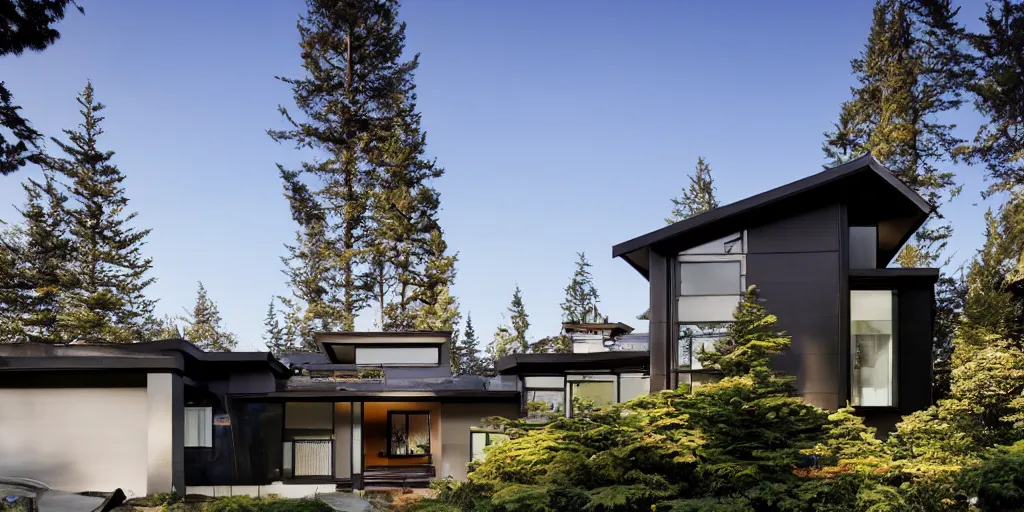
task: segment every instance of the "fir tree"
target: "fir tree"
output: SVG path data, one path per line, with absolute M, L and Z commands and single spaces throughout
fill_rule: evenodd
M 527 334 L 529 327 L 529 319 L 523 302 L 521 288 L 517 284 L 510 304 L 507 308 L 509 316 L 509 324 L 500 326 L 496 330 L 491 346 L 491 354 L 494 359 L 499 359 L 507 355 L 527 353 L 529 349 Z
M 770 368 L 770 359 L 790 346 L 790 338 L 782 333 L 775 331 L 776 317 L 768 313 L 759 297 L 755 286 L 749 286 L 733 314 L 734 322 L 728 324 L 725 335 L 715 340 L 711 352 L 701 347 L 701 352 L 698 356 L 705 367 L 711 367 L 721 370 L 725 376 L 741 376 L 756 370 L 761 371 Z
M 705 161 L 703 157 L 698 157 L 694 174 L 689 177 L 690 182 L 687 188 L 684 188 L 680 197 L 672 199 L 673 208 L 670 216 L 665 219 L 666 223 L 671 224 L 717 208 L 719 205 L 715 195 L 715 189 L 710 167 Z
M 70 264 L 74 256 L 72 246 L 67 234 L 67 222 L 64 209 L 67 198 L 59 189 L 51 173 L 45 173 L 43 184 L 31 179 L 22 185 L 27 195 L 26 205 L 20 211 L 25 223 L 5 236 L 3 250 L 9 254 L 11 263 L 3 277 L 3 287 L 7 292 L 4 297 L 5 313 L 5 338 L 11 341 L 26 341 L 50 343 L 63 343 L 69 341 L 57 324 L 66 300 L 76 284 Z
M 898 178 L 920 194 L 930 203 L 937 206 L 955 197 L 960 190 L 951 171 L 940 169 L 941 165 L 952 157 L 953 150 L 960 141 L 952 133 L 953 126 L 939 121 L 935 117 L 960 107 L 963 73 L 959 38 L 955 30 L 957 9 L 952 9 L 948 1 L 926 2 L 914 0 L 878 0 L 875 6 L 872 26 L 865 50 L 850 64 L 859 84 L 852 89 L 852 99 L 843 104 L 835 130 L 827 134 L 823 148 L 827 159 L 834 163 L 869 152 L 889 168 Z M 944 223 L 925 227 L 917 232 L 914 244 L 909 244 L 897 259 L 903 267 L 933 265 L 939 258 L 952 232 L 951 225 Z
M 989 192 L 1011 190 L 1024 184 L 1024 98 L 1024 37 L 1024 3 L 1007 0 L 997 0 L 989 3 L 982 21 L 986 28 L 985 32 L 966 36 L 975 53 L 970 58 L 977 71 L 967 88 L 974 97 L 975 110 L 986 118 L 972 144 L 958 149 L 958 153 L 971 160 L 984 163 L 988 176 L 993 182 Z M 957 35 L 955 30 L 951 37 Z
M 277 309 L 275 307 L 275 299 L 272 297 L 269 303 L 267 313 L 264 320 L 265 331 L 263 337 L 267 349 L 276 356 L 282 354 L 294 351 L 295 348 L 287 335 L 286 329 L 281 323 Z
M 179 324 L 179 318 L 174 316 L 166 315 L 163 318 L 156 321 L 156 332 L 153 338 L 157 340 L 174 339 L 186 339 Z
M 84 14 L 83 9 L 72 0 L 0 0 L 0 24 L 3 28 L 0 44 L 0 57 L 12 54 L 18 56 L 27 50 L 42 51 L 59 39 L 61 33 L 53 26 L 64 18 L 68 5 L 73 5 Z M 41 163 L 43 159 L 40 144 L 42 137 L 20 113 L 21 107 L 13 104 L 13 95 L 4 83 L 0 81 L 0 129 L 0 174 L 9 174 L 16 171 L 29 162 Z M 9 141 L 8 134 L 12 137 Z
M 571 337 L 563 333 L 557 335 L 544 337 L 530 344 L 529 349 L 531 353 L 573 353 L 573 341 Z
M 211 352 L 228 352 L 237 346 L 237 337 L 233 334 L 224 330 L 219 310 L 215 302 L 209 297 L 203 284 L 199 281 L 197 292 L 196 301 L 191 312 L 187 312 L 184 320 L 185 326 L 182 331 L 184 338 L 203 350 Z
M 488 359 L 486 355 L 482 353 L 476 333 L 472 322 L 471 315 L 467 315 L 467 319 L 463 335 L 460 339 L 458 352 L 460 361 L 459 364 L 459 374 L 464 375 L 470 375 L 487 376 L 493 374 L 493 362 Z
M 66 156 L 48 159 L 47 166 L 67 180 L 69 202 L 67 213 L 75 256 L 72 266 L 77 284 L 58 322 L 69 340 L 128 343 L 146 338 L 145 327 L 150 320 L 155 302 L 145 298 L 144 291 L 155 279 L 146 276 L 151 267 L 151 259 L 142 255 L 142 247 L 150 230 L 131 227 L 137 213 L 127 213 L 128 199 L 122 186 L 124 175 L 112 162 L 113 151 L 100 151 L 98 138 L 103 134 L 101 113 L 105 106 L 95 100 L 92 84 L 88 83 L 77 99 L 83 119 L 78 130 L 63 130 L 68 138 L 67 142 L 51 139 Z
M 563 313 L 563 321 L 569 323 L 601 322 L 602 318 L 598 309 L 599 295 L 593 282 L 589 269 L 592 265 L 588 262 L 584 253 L 578 253 L 578 259 L 575 270 L 570 282 L 565 289 L 565 298 L 561 305 Z
M 414 297 L 417 303 L 416 309 L 412 311 L 413 327 L 418 330 L 454 330 L 461 317 L 456 298 L 451 295 L 450 287 L 454 280 L 456 272 L 455 265 L 458 256 L 447 254 L 447 245 L 440 230 L 438 229 L 431 232 L 421 280 L 414 289 Z

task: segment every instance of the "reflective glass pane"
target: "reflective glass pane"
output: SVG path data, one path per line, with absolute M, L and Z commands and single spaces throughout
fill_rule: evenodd
M 876 268 L 877 244 L 877 226 L 851 226 L 849 229 L 849 258 L 850 268 L 855 269 L 859 269 Z
M 409 438 L 407 430 L 407 419 L 405 414 L 391 414 L 391 455 L 408 455 L 408 442 Z
M 677 363 L 679 369 L 702 369 L 703 366 L 698 357 L 702 348 L 707 351 L 713 350 L 715 341 L 726 333 L 727 324 L 716 323 L 714 324 L 686 324 L 680 325 L 678 342 Z
M 894 384 L 894 338 L 895 328 L 893 320 L 894 292 L 889 290 L 853 290 L 851 294 L 851 404 L 857 406 L 894 406 L 893 396 Z
M 552 419 L 565 416 L 565 410 L 564 406 L 565 396 L 564 391 L 546 390 L 527 390 L 527 420 L 533 422 L 545 422 Z
M 408 428 L 409 439 L 408 448 L 410 454 L 430 454 L 430 439 L 429 416 L 426 414 L 408 414 L 409 423 Z
M 684 296 L 715 295 L 726 295 L 742 293 L 741 278 L 741 266 L 739 261 L 720 262 L 680 263 L 680 294 Z
M 571 383 L 571 392 L 573 411 L 574 415 L 581 413 L 588 412 L 615 403 L 615 383 L 611 381 L 585 381 Z

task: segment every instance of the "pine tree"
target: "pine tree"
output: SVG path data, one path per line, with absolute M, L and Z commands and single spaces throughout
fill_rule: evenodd
M 73 5 L 84 14 L 83 9 L 72 0 L 0 0 L 0 21 L 4 27 L 0 43 L 0 57 L 12 54 L 18 56 L 27 50 L 42 51 L 59 39 L 61 33 L 53 26 L 64 18 L 68 5 Z M 20 113 L 21 107 L 13 104 L 13 95 L 4 83 L 0 82 L 0 133 L 0 174 L 6 175 L 14 172 L 30 162 L 41 163 L 43 159 L 40 143 L 43 138 Z M 12 140 L 8 140 L 5 131 L 12 136 Z
M 281 324 L 278 312 L 275 307 L 275 301 L 273 296 L 269 302 L 267 314 L 264 320 L 265 331 L 263 336 L 267 349 L 276 356 L 282 354 L 294 351 L 295 348 L 287 335 L 286 328 Z
M 69 142 L 51 139 L 66 156 L 48 159 L 47 166 L 67 180 L 69 203 L 67 211 L 75 257 L 72 267 L 77 281 L 76 291 L 68 297 L 66 306 L 58 322 L 69 340 L 127 343 L 146 338 L 145 327 L 151 318 L 155 302 L 145 298 L 144 291 L 155 279 L 146 275 L 152 266 L 151 259 L 143 256 L 141 249 L 150 230 L 131 227 L 137 213 L 126 213 L 128 202 L 122 183 L 125 177 L 111 161 L 114 153 L 98 149 L 104 105 L 95 100 L 92 84 L 88 83 L 77 99 L 83 119 L 78 130 L 64 130 Z
M 185 326 L 182 331 L 184 338 L 203 350 L 211 352 L 228 352 L 237 346 L 237 337 L 232 333 L 226 331 L 222 325 L 222 320 L 216 303 L 210 299 L 204 285 L 200 281 L 198 285 L 196 301 L 191 312 L 187 312 L 184 319 Z
M 963 68 L 955 19 L 958 9 L 953 9 L 947 1 L 877 0 L 866 50 L 850 64 L 859 84 L 852 89 L 852 99 L 844 103 L 834 131 L 827 133 L 823 151 L 832 164 L 869 151 L 901 180 L 936 207 L 955 197 L 960 190 L 951 171 L 939 169 L 942 163 L 952 158 L 954 149 L 960 141 L 952 134 L 953 125 L 941 123 L 935 117 L 960 107 L 963 84 Z M 896 260 L 904 267 L 932 265 L 938 260 L 952 232 L 949 222 L 936 226 L 927 226 L 917 232 L 914 244 L 909 244 Z
M 687 188 L 683 189 L 681 196 L 671 200 L 673 204 L 671 215 L 665 219 L 666 223 L 671 224 L 717 208 L 719 205 L 715 195 L 715 189 L 710 167 L 702 157 L 698 157 L 694 174 L 689 177 L 690 182 Z
M 989 192 L 1011 190 L 1024 184 L 1024 115 L 1024 59 L 1020 59 L 1024 51 L 1024 3 L 1007 0 L 997 0 L 989 3 L 983 20 L 986 32 L 966 36 L 974 52 L 970 61 L 976 68 L 976 73 L 967 88 L 973 94 L 975 110 L 987 119 L 979 129 L 972 145 L 958 148 L 958 153 L 973 161 L 983 162 L 989 178 L 993 180 Z
M 509 324 L 500 326 L 496 330 L 491 346 L 491 354 L 494 359 L 499 359 L 507 355 L 527 353 L 529 349 L 529 343 L 527 337 L 527 332 L 529 328 L 529 320 L 523 302 L 521 288 L 517 284 L 510 304 L 507 308 L 509 315 Z
M 450 294 L 450 287 L 454 280 L 456 273 L 455 265 L 458 256 L 447 254 L 447 245 L 439 228 L 431 232 L 421 280 L 414 289 L 414 297 L 418 306 L 412 313 L 414 328 L 418 330 L 454 330 L 461 317 L 457 300 Z
M 21 293 L 17 303 L 20 310 L 15 313 L 20 333 L 19 338 L 27 341 L 53 343 L 63 343 L 69 341 L 58 325 L 58 320 L 70 293 L 77 286 L 70 264 L 74 257 L 71 241 L 67 236 L 68 227 L 65 212 L 66 197 L 59 189 L 51 173 L 46 172 L 42 184 L 30 178 L 23 186 L 27 194 L 27 204 L 20 212 L 24 219 L 23 240 L 17 253 L 18 263 L 18 287 Z
M 279 110 L 293 128 L 268 131 L 275 140 L 292 142 L 301 148 L 314 148 L 324 156 L 295 170 L 281 169 L 294 219 L 300 225 L 300 250 L 291 250 L 287 263 L 302 279 L 290 279 L 297 305 L 305 306 L 306 311 L 291 318 L 302 318 L 307 325 L 293 327 L 297 331 L 314 331 L 308 324 L 321 320 L 315 330 L 334 329 L 353 330 L 355 317 L 372 301 L 380 312 L 379 327 L 386 330 L 409 330 L 420 324 L 445 323 L 444 319 L 417 319 L 420 314 L 450 316 L 451 311 L 438 311 L 437 301 L 449 293 L 455 269 L 443 269 L 445 257 L 454 265 L 454 258 L 437 251 L 441 234 L 437 219 L 439 196 L 428 182 L 444 172 L 425 156 L 425 139 L 416 110 L 413 77 L 419 58 L 403 60 L 405 24 L 397 21 L 397 2 L 382 0 L 308 0 L 308 14 L 299 21 L 305 77 L 282 80 L 291 85 L 295 101 L 306 120 L 295 120 L 284 107 Z
M 180 318 L 166 314 L 163 318 L 156 321 L 156 332 L 152 338 L 156 340 L 175 339 L 186 339 L 179 324 Z
M 578 259 L 575 270 L 570 282 L 565 289 L 565 298 L 561 305 L 563 312 L 563 321 L 569 323 L 601 322 L 602 318 L 598 309 L 599 295 L 589 270 L 592 265 L 588 262 L 584 253 L 578 253 Z
M 758 295 L 756 287 L 752 285 L 746 290 L 742 299 L 733 314 L 734 322 L 728 324 L 725 335 L 714 341 L 713 350 L 708 351 L 703 346 L 698 356 L 706 369 L 711 367 L 721 370 L 725 376 L 739 376 L 770 368 L 770 359 L 790 346 L 790 337 L 775 330 L 776 317 L 768 313 Z
M 462 336 L 459 341 L 457 350 L 459 361 L 458 366 L 459 368 L 458 375 L 472 375 L 485 376 L 493 374 L 493 363 L 487 359 L 486 355 L 481 352 L 478 339 L 472 322 L 471 315 L 467 315 L 466 325 Z

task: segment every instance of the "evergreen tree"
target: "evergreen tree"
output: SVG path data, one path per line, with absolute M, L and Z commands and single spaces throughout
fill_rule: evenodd
M 276 356 L 282 354 L 294 351 L 295 348 L 288 336 L 286 329 L 281 323 L 278 312 L 275 307 L 275 302 L 273 296 L 269 302 L 267 314 L 264 320 L 265 331 L 263 336 L 267 349 Z
M 850 63 L 859 84 L 852 89 L 852 99 L 844 103 L 834 131 L 827 133 L 823 151 L 832 164 L 869 151 L 898 177 L 932 204 L 939 205 L 955 197 L 960 190 L 951 171 L 941 169 L 942 162 L 950 160 L 959 141 L 952 133 L 953 125 L 943 123 L 935 117 L 960 107 L 964 73 L 960 46 L 961 38 L 956 29 L 955 16 L 958 10 L 951 7 L 948 0 L 878 0 L 875 6 L 872 26 L 866 47 L 859 57 Z M 926 226 L 915 234 L 915 243 L 904 248 L 896 260 L 904 267 L 933 265 L 939 258 L 953 230 L 948 223 Z
M 83 9 L 71 0 L 0 0 L 0 35 L 0 57 L 12 54 L 18 56 L 27 50 L 42 51 L 59 39 L 61 33 L 53 26 L 64 18 L 68 5 L 73 5 L 84 14 Z M 42 135 L 31 127 L 30 123 L 20 114 L 21 107 L 13 104 L 13 95 L 4 83 L 0 82 L 0 155 L 0 174 L 10 174 L 30 162 L 41 163 L 43 158 L 40 146 Z
M 579 258 L 576 264 L 576 268 L 570 282 L 565 289 L 565 298 L 561 305 L 563 313 L 563 321 L 569 323 L 601 322 L 602 318 L 598 309 L 599 295 L 593 282 L 589 269 L 592 265 L 588 262 L 584 253 L 578 253 Z
M 163 319 L 157 320 L 156 333 L 152 338 L 158 340 L 171 339 L 186 339 L 179 324 L 179 318 L 168 315 L 164 315 Z
M 573 353 L 573 341 L 571 337 L 563 333 L 557 335 L 544 337 L 530 344 L 529 349 L 531 353 Z
M 415 287 L 413 295 L 417 303 L 416 309 L 412 311 L 413 327 L 418 330 L 454 330 L 461 317 L 457 300 L 450 293 L 450 287 L 454 280 L 456 272 L 455 266 L 457 255 L 447 255 L 447 245 L 440 230 L 436 229 L 431 233 L 421 280 Z
M 184 320 L 185 326 L 182 331 L 184 338 L 203 350 L 211 352 L 228 352 L 237 346 L 237 338 L 234 334 L 224 330 L 219 310 L 215 302 L 209 297 L 203 284 L 199 281 L 196 301 L 191 312 L 187 312 Z
M 472 322 L 471 315 L 467 315 L 467 319 L 464 332 L 458 343 L 459 371 L 458 375 L 472 375 L 485 376 L 493 374 L 493 362 L 488 360 L 485 354 L 481 352 L 478 339 Z
M 680 197 L 672 199 L 673 206 L 671 215 L 665 219 L 666 223 L 671 224 L 717 208 L 719 205 L 715 195 L 715 189 L 710 167 L 702 157 L 698 157 L 694 174 L 689 177 L 690 182 L 687 188 L 684 188 Z
M 122 186 L 124 176 L 111 160 L 115 153 L 98 149 L 104 105 L 95 100 L 92 84 L 88 83 L 77 99 L 83 119 L 78 130 L 63 130 L 69 141 L 53 140 L 65 157 L 48 159 L 47 166 L 67 180 L 69 204 L 66 210 L 75 256 L 72 267 L 77 283 L 76 289 L 68 298 L 58 323 L 69 340 L 127 343 L 147 338 L 145 328 L 150 320 L 155 302 L 145 298 L 144 291 L 155 279 L 146 275 L 151 267 L 151 259 L 142 255 L 142 247 L 150 230 L 131 227 L 137 213 L 127 213 L 128 199 Z
M 1024 184 L 1024 122 L 1024 61 L 1021 57 L 1024 52 L 1024 3 L 1008 0 L 996 0 L 988 3 L 985 15 L 981 18 L 987 30 L 983 33 L 971 34 L 967 36 L 974 53 L 970 58 L 977 71 L 967 88 L 973 94 L 975 110 L 985 117 L 985 123 L 980 127 L 972 145 L 959 148 L 959 154 L 984 163 L 988 176 L 993 182 L 989 191 L 1011 190 Z
M 27 195 L 26 205 L 20 210 L 24 223 L 16 229 L 8 231 L 2 250 L 8 253 L 10 265 L 3 276 L 3 287 L 6 291 L 4 299 L 4 337 L 10 341 L 26 341 L 50 343 L 63 343 L 69 341 L 57 324 L 69 292 L 75 288 L 75 279 L 70 264 L 74 256 L 70 240 L 66 237 L 68 227 L 64 209 L 67 198 L 59 189 L 51 173 L 46 172 L 43 183 L 30 179 L 22 185 Z
M 507 355 L 527 353 L 529 349 L 529 343 L 527 337 L 527 332 L 529 328 L 529 319 L 523 302 L 521 288 L 517 284 L 510 304 L 507 308 L 509 316 L 509 325 L 498 326 L 491 345 L 491 355 L 496 360 Z
M 282 107 L 280 111 L 292 127 L 288 130 L 269 130 L 272 138 L 319 151 L 323 157 L 296 170 L 280 169 L 300 238 L 287 259 L 288 267 L 300 275 L 289 278 L 300 314 L 289 315 L 305 324 L 293 326 L 295 331 L 353 330 L 355 317 L 372 301 L 380 312 L 379 327 L 386 330 L 408 330 L 424 324 L 447 324 L 455 304 L 449 292 L 454 276 L 454 256 L 447 255 L 437 217 L 440 197 L 428 181 L 444 173 L 425 155 L 425 136 L 420 127 L 413 77 L 419 58 L 403 59 L 406 24 L 397 22 L 397 2 L 386 0 L 307 0 L 308 13 L 299 22 L 305 77 L 283 80 L 291 86 L 295 102 L 306 118 L 298 120 Z

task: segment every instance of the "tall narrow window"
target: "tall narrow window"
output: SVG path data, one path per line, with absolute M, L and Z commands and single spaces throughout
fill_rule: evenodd
M 212 407 L 184 407 L 184 447 L 212 447 Z
M 895 406 L 894 394 L 895 386 L 895 361 L 896 325 L 894 312 L 896 301 L 895 291 L 890 290 L 852 290 L 850 304 L 851 312 L 851 403 L 855 406 Z
M 849 231 L 849 264 L 851 269 L 865 269 L 876 268 L 876 264 L 878 241 L 877 226 L 850 226 Z

